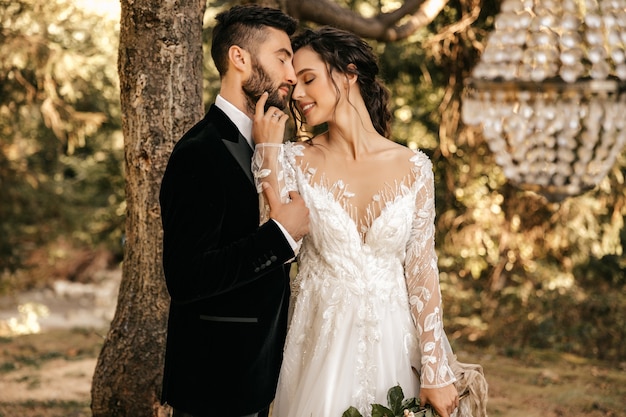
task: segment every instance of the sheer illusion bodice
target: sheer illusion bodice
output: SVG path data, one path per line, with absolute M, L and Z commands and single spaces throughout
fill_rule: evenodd
M 456 381 L 447 359 L 451 353 L 443 330 L 436 254 L 434 248 L 434 183 L 431 162 L 422 152 L 415 152 L 407 161 L 407 171 L 391 181 L 387 181 L 369 196 L 356 200 L 349 184 L 340 179 L 329 180 L 307 157 L 305 145 L 296 143 L 281 145 L 257 144 L 253 161 L 253 171 L 259 187 L 262 181 L 270 182 L 286 201 L 289 190 L 298 190 L 310 210 L 310 232 L 303 240 L 298 259 L 298 274 L 292 284 L 293 307 L 273 417 L 340 417 L 349 406 L 356 406 L 364 416 L 370 416 L 370 403 L 386 403 L 387 390 L 397 384 L 401 385 L 407 397 L 418 395 L 419 387 L 440 387 Z M 267 216 L 267 208 L 261 198 L 262 216 Z M 419 379 L 412 370 L 419 372 Z

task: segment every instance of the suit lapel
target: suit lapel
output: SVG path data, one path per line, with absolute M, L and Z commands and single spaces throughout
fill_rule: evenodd
M 252 149 L 245 138 L 240 134 L 238 134 L 238 139 L 236 142 L 225 138 L 222 139 L 222 141 L 241 167 L 246 175 L 250 181 L 254 184 L 253 176 L 251 170 L 251 162 L 253 153 Z
M 254 186 L 254 181 L 251 169 L 251 163 L 253 151 L 247 141 L 239 131 L 232 121 L 214 104 L 210 108 L 207 117 L 217 125 L 220 137 L 229 152 L 236 161 L 250 181 Z

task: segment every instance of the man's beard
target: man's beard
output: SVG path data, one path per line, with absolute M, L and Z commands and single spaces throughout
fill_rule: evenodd
M 248 108 L 251 113 L 254 113 L 256 104 L 262 94 L 267 91 L 269 95 L 265 105 L 265 112 L 271 105 L 280 109 L 284 109 L 288 100 L 288 96 L 281 97 L 279 89 L 283 85 L 276 87 L 268 73 L 264 69 L 256 60 L 253 60 L 252 65 L 252 74 L 242 87 L 245 94 Z

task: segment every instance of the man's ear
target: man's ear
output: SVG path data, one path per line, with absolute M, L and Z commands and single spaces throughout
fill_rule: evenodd
M 231 65 L 235 68 L 240 71 L 246 71 L 247 68 L 250 62 L 250 57 L 249 53 L 237 45 L 234 45 L 229 48 L 228 55 Z

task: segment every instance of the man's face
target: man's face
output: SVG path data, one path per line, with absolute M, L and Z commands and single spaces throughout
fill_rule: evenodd
M 291 87 L 295 82 L 295 75 L 292 62 L 293 55 L 289 38 L 286 33 L 272 28 L 268 28 L 268 35 L 266 40 L 259 45 L 257 54 L 251 57 L 252 72 L 242 87 L 246 97 L 248 108 L 253 112 L 257 101 L 266 90 L 269 94 L 266 107 L 274 106 L 283 109 L 287 104 Z
M 247 99 L 248 105 L 252 109 L 264 91 L 267 91 L 269 95 L 265 106 L 265 110 L 271 106 L 277 107 L 281 109 L 285 107 L 288 100 L 288 93 L 291 86 L 272 79 L 270 75 L 257 60 L 253 56 L 252 61 L 252 74 L 246 81 L 242 87 Z M 287 88 L 287 95 L 284 94 L 284 88 Z

